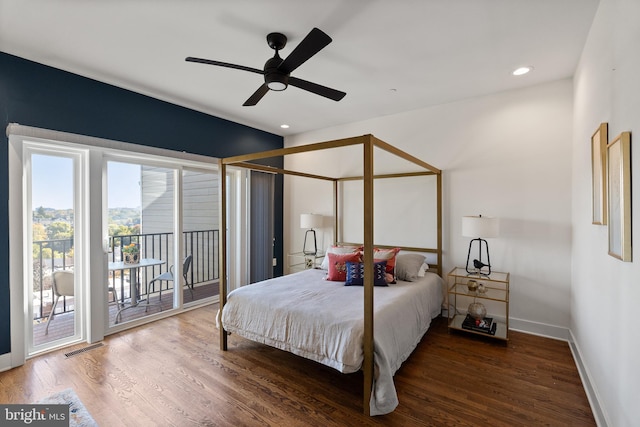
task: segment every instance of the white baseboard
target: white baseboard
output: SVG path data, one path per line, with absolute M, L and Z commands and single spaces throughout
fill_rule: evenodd
M 581 379 L 582 383 L 593 413 L 596 423 L 600 427 L 607 427 L 609 424 L 606 416 L 599 402 L 598 394 L 590 378 L 589 372 L 584 364 L 579 347 L 576 343 L 572 332 L 570 330 L 570 336 L 569 345 Z
M 565 341 L 569 341 L 570 336 L 568 328 L 520 319 L 510 317 L 509 328 L 511 330 L 544 337 Z

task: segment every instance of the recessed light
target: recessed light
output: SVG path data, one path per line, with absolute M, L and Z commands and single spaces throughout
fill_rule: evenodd
M 283 129 L 288 129 L 290 126 L 287 124 L 283 124 L 279 126 Z
M 516 69 L 512 72 L 512 75 L 517 76 L 525 75 L 526 74 L 533 70 L 533 67 L 531 66 L 523 66 L 525 67 L 520 67 Z

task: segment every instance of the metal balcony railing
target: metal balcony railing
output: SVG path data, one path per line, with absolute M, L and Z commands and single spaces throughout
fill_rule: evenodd
M 73 251 L 73 238 L 52 240 L 34 241 L 33 280 L 33 302 L 34 320 L 38 321 L 48 316 L 53 301 L 51 276 L 54 271 L 73 269 L 74 262 Z M 139 243 L 142 258 L 153 258 L 165 261 L 164 265 L 140 268 L 138 273 L 139 285 L 139 295 L 142 299 L 160 291 L 160 285 L 163 291 L 173 288 L 168 282 L 156 282 L 154 288 L 147 290 L 147 283 L 170 268 L 175 262 L 182 264 L 182 260 L 176 260 L 173 254 L 173 233 L 150 233 L 131 235 L 109 236 L 109 262 L 122 261 L 121 248 L 131 243 Z M 193 256 L 192 265 L 188 274 L 189 283 L 196 285 L 214 282 L 219 279 L 219 260 L 218 256 L 219 230 L 197 230 L 183 233 L 185 253 Z M 116 289 L 118 298 L 123 301 L 129 297 L 129 289 L 128 276 L 120 271 L 110 272 L 109 280 Z M 73 311 L 73 299 L 62 298 L 56 309 L 56 314 Z M 176 282 L 182 283 L 182 279 Z

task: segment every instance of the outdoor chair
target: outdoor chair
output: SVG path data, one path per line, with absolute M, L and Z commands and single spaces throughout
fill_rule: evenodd
M 183 262 L 182 275 L 185 281 L 185 285 L 190 289 L 191 296 L 193 300 L 193 283 L 189 283 L 188 276 L 189 271 L 191 267 L 192 261 L 192 255 L 188 255 Z M 174 265 L 171 265 L 168 271 L 159 275 L 151 280 L 148 284 L 148 288 L 151 288 L 152 284 L 157 281 L 161 282 L 164 281 L 171 282 L 169 281 L 174 281 Z M 159 299 L 161 300 L 162 288 L 162 283 L 160 283 L 159 295 Z
M 113 286 L 112 286 L 109 284 L 107 285 L 108 289 L 108 293 L 111 293 L 112 295 L 112 299 L 111 303 L 116 303 L 118 307 L 119 308 L 121 304 L 118 298 L 118 294 L 117 294 L 115 282 Z
M 70 271 L 55 271 L 52 276 L 53 280 L 52 287 L 54 299 L 54 302 L 47 320 L 45 331 L 45 335 L 48 334 L 49 325 L 54 316 L 56 307 L 60 298 L 61 297 L 74 296 L 74 273 Z

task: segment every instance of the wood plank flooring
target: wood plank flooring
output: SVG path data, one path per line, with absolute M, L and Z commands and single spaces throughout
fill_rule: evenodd
M 218 347 L 218 331 L 215 327 L 216 304 L 106 337 L 104 346 L 67 358 L 63 354 L 84 346 L 77 346 L 33 358 L 23 366 L 0 374 L 0 403 L 32 403 L 58 390 L 72 387 L 100 426 L 372 426 L 594 426 L 595 422 L 567 343 L 514 332 L 508 345 L 447 331 L 446 319 L 436 319 L 422 341 L 394 377 L 400 404 L 392 414 L 370 418 L 362 414 L 362 373 L 345 375 L 319 364 L 233 335 L 229 336 L 229 351 L 221 352 Z

